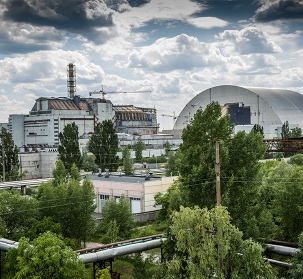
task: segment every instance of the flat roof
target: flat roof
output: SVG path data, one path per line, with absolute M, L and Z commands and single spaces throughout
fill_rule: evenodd
M 110 176 L 106 178 L 104 173 L 102 177 L 97 176 L 99 175 L 97 174 L 91 174 L 89 175 L 88 175 L 91 181 L 97 180 L 100 181 L 120 182 L 129 183 L 137 183 L 141 184 L 145 182 L 146 181 L 157 180 L 161 180 L 161 178 L 160 177 L 156 177 L 150 176 L 150 180 L 145 180 L 145 175 L 141 176 L 129 176 L 121 175 L 123 176 L 115 175 L 108 175 Z

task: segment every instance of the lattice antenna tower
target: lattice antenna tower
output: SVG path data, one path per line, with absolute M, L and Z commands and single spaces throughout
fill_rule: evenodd
M 69 63 L 67 66 L 67 83 L 68 97 L 72 99 L 73 99 L 76 91 L 76 67 L 73 63 Z

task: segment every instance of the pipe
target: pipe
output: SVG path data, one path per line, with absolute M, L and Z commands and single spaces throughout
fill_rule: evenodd
M 13 248 L 17 248 L 19 243 L 8 239 L 2 238 L 0 238 L 0 250 L 3 251 L 7 252 L 9 250 L 7 249 Z
M 265 244 L 266 250 L 268 252 L 281 255 L 289 256 L 293 256 L 294 254 L 295 253 L 299 251 L 299 249 L 290 247 L 280 246 L 282 245 Z
M 156 239 L 149 241 L 123 246 L 108 249 L 92 253 L 85 254 L 81 254 L 79 255 L 79 259 L 86 263 L 96 262 L 128 254 L 136 253 L 155 248 L 158 248 L 162 246 L 162 242 L 166 240 L 167 239 L 164 238 L 160 239 Z
M 263 259 L 271 264 L 287 268 L 289 268 L 293 265 L 292 264 L 284 262 L 271 259 L 267 258 L 265 258 Z

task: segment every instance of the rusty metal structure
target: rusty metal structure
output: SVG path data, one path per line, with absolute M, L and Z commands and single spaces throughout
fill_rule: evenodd
M 265 152 L 284 152 L 299 153 L 303 153 L 303 137 L 299 137 L 301 138 L 282 139 L 278 139 L 266 140 L 262 141 L 266 144 L 267 144 L 267 151 Z
M 76 67 L 73 63 L 69 63 L 67 66 L 67 83 L 68 97 L 72 99 L 74 98 L 76 90 Z
M 156 134 L 158 133 L 159 125 L 157 122 L 156 109 L 154 108 L 148 108 L 136 107 L 132 105 L 113 105 L 113 109 L 115 112 L 115 117 L 114 119 L 116 131 L 118 133 L 122 133 L 138 135 Z

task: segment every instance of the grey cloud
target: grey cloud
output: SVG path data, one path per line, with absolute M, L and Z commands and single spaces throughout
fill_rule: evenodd
M 64 33 L 53 28 L 47 27 L 34 27 L 28 24 L 20 23 L 14 23 L 8 24 L 8 22 L 0 22 L 0 53 L 6 54 L 23 53 L 28 53 L 40 50 L 50 50 L 55 49 L 62 45 L 66 40 Z
M 13 0 L 6 2 L 6 11 L 3 12 L 4 19 L 16 22 L 23 22 L 38 26 L 52 26 L 59 30 L 63 30 L 80 35 L 93 41 L 93 42 L 100 43 L 104 42 L 107 38 L 107 36 L 116 35 L 113 33 L 109 34 L 98 32 L 95 28 L 102 27 L 112 27 L 113 25 L 112 13 L 103 11 L 102 8 L 102 0 L 42 0 Z
M 255 17 L 254 15 L 254 20 L 258 22 L 266 22 L 283 19 L 303 19 L 303 2 L 300 0 L 279 0 L 275 2 L 265 2 L 256 12 Z

